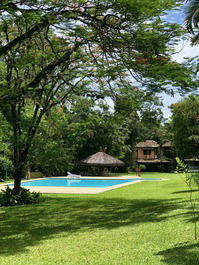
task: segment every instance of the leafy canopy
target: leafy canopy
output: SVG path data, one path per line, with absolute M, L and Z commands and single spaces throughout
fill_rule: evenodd
M 199 141 L 199 97 L 197 96 L 191 96 L 173 105 L 172 106 L 172 123 L 173 139 L 176 150 L 178 155 L 182 158 L 191 158 L 198 157 L 199 155 L 198 151 Z

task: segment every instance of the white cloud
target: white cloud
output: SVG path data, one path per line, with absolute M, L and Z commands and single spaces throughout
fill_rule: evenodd
M 180 63 L 183 62 L 184 58 L 189 57 L 193 57 L 198 56 L 199 51 L 199 47 L 198 45 L 192 46 L 191 47 L 191 42 L 187 40 L 188 41 L 181 41 L 177 47 L 176 48 L 176 54 L 175 54 L 172 56 L 173 60 L 174 60 Z
M 172 114 L 170 109 L 169 107 L 173 104 L 177 102 L 181 99 L 183 98 L 178 94 L 173 95 L 175 96 L 170 96 L 164 93 L 161 93 L 161 97 L 163 100 L 164 107 L 162 109 L 163 114 L 164 118 L 169 119 L 169 118 L 171 115 Z

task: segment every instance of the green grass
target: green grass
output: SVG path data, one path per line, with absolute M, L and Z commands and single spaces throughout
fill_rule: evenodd
M 189 193 L 183 179 L 178 174 L 158 173 L 143 173 L 143 177 L 165 177 L 169 181 L 139 183 L 96 195 L 44 195 L 42 203 L 35 205 L 8 207 L 0 208 L 0 265 L 7 265 L 129 265 L 157 265 L 161 264 L 178 265 L 199 265 L 199 241 L 194 241 L 193 217 L 191 213 L 189 201 Z M 195 197 L 198 192 L 194 192 Z

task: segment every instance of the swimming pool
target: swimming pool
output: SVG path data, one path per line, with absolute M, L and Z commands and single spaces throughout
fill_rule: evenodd
M 52 178 L 46 178 L 37 180 L 33 180 L 20 183 L 22 187 L 78 187 L 99 188 L 104 188 L 118 185 L 122 184 L 129 183 L 129 184 L 134 182 L 141 181 L 160 180 L 158 179 L 141 178 L 121 179 L 97 179 L 85 178 L 81 179 L 67 178 L 56 178 L 50 177 Z

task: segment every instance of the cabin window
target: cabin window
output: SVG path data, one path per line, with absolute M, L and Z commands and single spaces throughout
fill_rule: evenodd
M 144 150 L 144 155 L 146 156 L 150 156 L 151 154 L 151 150 Z

